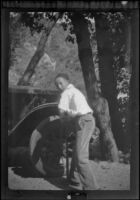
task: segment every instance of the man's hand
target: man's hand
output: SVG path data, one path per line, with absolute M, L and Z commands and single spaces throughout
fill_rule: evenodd
M 66 114 L 66 112 L 64 110 L 60 109 L 59 108 L 59 112 L 60 118 L 64 118 Z
M 69 121 L 71 118 L 66 111 L 62 110 L 63 109 L 59 109 L 60 120 L 61 119 L 63 121 Z

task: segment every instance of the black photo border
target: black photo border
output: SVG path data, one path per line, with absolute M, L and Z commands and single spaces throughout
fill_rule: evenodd
M 12 200 L 21 199 L 67 199 L 67 195 L 76 196 L 78 197 L 75 199 L 138 199 L 139 191 L 139 127 L 139 88 L 139 29 L 139 5 L 138 1 L 128 1 L 127 6 L 121 4 L 121 1 L 70 1 L 2 1 L 1 4 L 1 62 L 1 126 L 1 178 L 1 199 L 14 199 Z M 7 162 L 8 130 L 8 78 L 9 52 L 9 31 L 8 27 L 9 21 L 9 12 L 14 11 L 46 11 L 51 11 L 75 11 L 96 10 L 103 11 L 112 10 L 117 10 L 134 9 L 134 18 L 137 19 L 134 23 L 135 28 L 136 32 L 136 41 L 133 42 L 134 49 L 133 54 L 133 61 L 135 65 L 135 79 L 133 87 L 133 91 L 135 91 L 133 95 L 134 103 L 136 107 L 135 108 L 138 112 L 134 112 L 132 106 L 132 121 L 136 120 L 135 123 L 132 123 L 132 145 L 131 168 L 131 187 L 129 191 L 126 190 L 122 191 L 113 190 L 105 191 L 83 191 L 79 192 L 69 191 L 38 191 L 32 190 L 28 191 L 24 190 L 12 190 L 8 189 L 8 172 L 7 168 L 8 166 Z

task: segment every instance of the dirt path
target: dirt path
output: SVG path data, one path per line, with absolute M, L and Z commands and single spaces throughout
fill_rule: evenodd
M 97 162 L 91 161 L 91 164 L 94 172 L 97 178 L 97 180 L 101 188 L 101 190 L 129 190 L 130 188 L 130 166 L 129 164 L 117 163 L 101 162 Z M 8 169 L 8 184 L 10 189 L 17 190 L 24 190 L 22 189 L 29 190 L 65 190 L 69 189 L 67 183 L 66 178 L 65 176 L 60 178 L 47 178 L 47 179 L 40 177 L 33 177 L 28 173 L 23 172 L 23 168 L 17 168 L 17 169 L 10 167 Z

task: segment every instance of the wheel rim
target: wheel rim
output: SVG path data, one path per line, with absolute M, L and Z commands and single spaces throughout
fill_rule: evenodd
M 31 135 L 29 145 L 29 149 L 31 160 L 35 168 L 38 172 L 44 176 L 62 176 L 64 172 L 64 166 L 60 165 L 59 163 L 61 155 L 62 140 L 59 141 L 58 138 L 52 139 L 47 138 L 47 135 L 45 139 L 44 140 L 44 135 L 42 135 L 43 125 L 40 130 L 40 131 L 37 129 L 35 129 Z M 61 127 L 60 128 L 60 123 L 57 119 L 50 117 L 52 118 L 47 119 L 46 122 L 46 123 L 50 122 L 48 123 L 54 122 L 55 125 L 55 120 L 57 120 L 57 127 L 54 129 L 56 130 L 60 133 L 61 130 L 57 130 L 60 129 Z

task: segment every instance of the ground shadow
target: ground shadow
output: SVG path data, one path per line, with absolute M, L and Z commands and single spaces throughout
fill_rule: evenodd
M 67 179 L 64 177 L 55 177 L 57 178 L 53 177 L 48 177 L 50 178 L 45 178 L 45 180 L 52 184 L 53 185 L 54 185 L 59 188 L 65 190 L 70 190 L 70 187 L 69 187 Z
M 14 174 L 19 176 L 23 178 L 42 178 L 47 181 L 51 184 L 57 187 L 58 187 L 58 189 L 66 190 L 70 190 L 72 189 L 68 186 L 68 182 L 67 180 L 63 175 L 61 176 L 55 176 L 56 172 L 54 175 L 50 173 L 49 172 L 47 176 L 43 176 L 40 172 L 36 170 L 32 162 L 31 161 L 28 150 L 29 149 L 24 147 L 20 147 L 15 149 L 10 149 L 9 153 L 8 166 L 11 167 L 12 170 Z
M 11 168 L 14 173 L 15 174 L 21 177 L 26 178 L 42 178 L 51 184 L 55 186 L 60 189 L 64 190 L 68 190 L 72 189 L 68 186 L 68 182 L 66 178 L 64 177 L 50 177 L 52 176 L 47 177 L 47 176 L 45 177 L 38 172 L 34 169 L 29 168 L 21 166 L 13 166 L 15 167 L 11 167 Z
M 13 169 L 12 170 L 15 174 L 20 176 L 24 178 L 41 178 L 41 175 L 33 169 L 26 168 L 22 166 L 15 166 L 11 168 Z
M 14 174 L 19 176 L 23 178 L 43 178 L 47 181 L 59 188 L 62 189 L 68 189 L 68 187 L 67 180 L 61 176 L 57 177 L 53 175 L 54 176 L 49 176 L 50 175 L 48 172 L 48 176 L 47 176 L 44 177 L 40 172 L 36 170 L 32 162 L 31 161 L 28 150 L 28 148 L 22 147 L 17 147 L 19 148 L 10 149 L 9 151 L 8 162 L 8 166 L 11 167 L 12 170 Z

